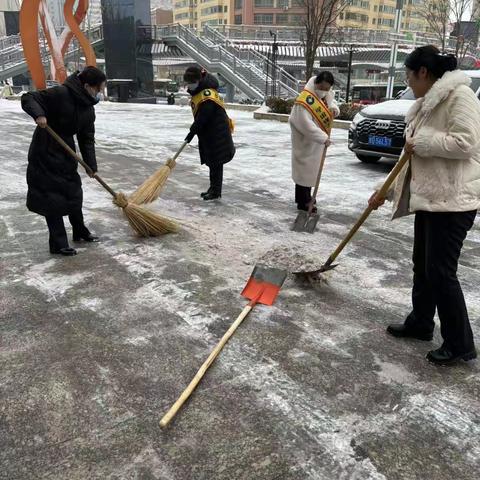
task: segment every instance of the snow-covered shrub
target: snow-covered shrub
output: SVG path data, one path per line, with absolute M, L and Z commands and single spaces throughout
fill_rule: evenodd
M 285 99 L 278 97 L 269 97 L 266 103 L 268 107 L 270 107 L 272 113 L 286 114 L 290 114 L 295 101 L 295 99 Z
M 338 118 L 340 120 L 347 120 L 352 121 L 355 116 L 361 109 L 361 107 L 360 106 L 349 103 L 344 103 L 339 106 L 340 110 L 340 114 Z

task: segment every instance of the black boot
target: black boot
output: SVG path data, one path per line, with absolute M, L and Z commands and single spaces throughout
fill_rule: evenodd
M 426 357 L 428 361 L 437 365 L 445 365 L 443 366 L 451 365 L 461 360 L 468 361 L 477 358 L 477 353 L 475 349 L 471 350 L 471 351 L 458 354 L 452 352 L 443 344 L 439 349 L 433 350 L 428 353 Z
M 94 235 L 93 235 L 89 232 L 88 234 L 84 235 L 73 234 L 73 241 L 78 242 L 83 241 L 81 240 L 88 242 L 99 242 L 99 237 Z
M 65 256 L 73 256 L 77 254 L 77 251 L 71 247 L 61 248 L 58 249 L 50 247 L 50 253 L 53 254 L 59 254 Z
M 203 198 L 210 193 L 211 193 L 211 189 L 212 191 L 211 187 L 205 192 L 203 192 L 199 195 Z
M 209 191 L 203 196 L 203 200 L 208 201 L 216 199 L 221 198 L 221 194 L 213 192 L 214 191 Z
M 431 341 L 433 337 L 433 332 L 427 332 L 417 331 L 402 324 L 392 324 L 387 327 L 387 333 L 395 337 L 400 338 L 412 338 L 424 341 Z

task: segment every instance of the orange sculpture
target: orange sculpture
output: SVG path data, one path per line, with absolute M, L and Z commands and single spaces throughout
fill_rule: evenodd
M 25 59 L 28 65 L 34 85 L 38 89 L 46 89 L 46 76 L 42 60 L 38 31 L 38 18 L 39 18 L 46 38 L 51 57 L 51 63 L 50 68 L 51 78 L 61 83 L 65 81 L 67 73 L 64 61 L 64 57 L 68 50 L 69 45 L 73 37 L 76 37 L 85 55 L 87 65 L 96 66 L 96 58 L 93 49 L 88 40 L 79 28 L 86 15 L 89 4 L 89 0 L 79 0 L 75 14 L 73 12 L 75 0 L 66 0 L 64 6 L 64 15 L 67 25 L 59 37 L 57 37 L 54 26 L 49 14 L 45 0 L 23 0 L 20 15 L 20 33 Z

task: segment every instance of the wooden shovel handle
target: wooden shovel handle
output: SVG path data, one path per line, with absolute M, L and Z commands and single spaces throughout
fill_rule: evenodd
M 50 135 L 79 163 L 83 166 L 87 173 L 89 175 L 96 179 L 114 198 L 117 196 L 117 193 L 100 177 L 95 173 L 93 171 L 90 167 L 66 142 L 48 125 L 45 128 Z
M 160 421 L 160 425 L 162 428 L 167 426 L 179 410 L 195 389 L 200 382 L 207 370 L 219 354 L 224 346 L 242 322 L 248 315 L 257 302 L 254 300 L 248 304 L 227 331 L 207 359 L 200 368 L 195 376 L 188 386 L 177 400 Z
M 374 208 L 368 205 L 364 212 L 349 232 L 336 249 L 330 256 L 324 266 L 325 267 L 330 266 L 349 242 L 365 221 Z M 411 158 L 410 154 L 404 153 L 390 173 L 381 188 L 377 193 L 377 197 L 381 198 L 385 198 L 389 189 L 402 169 Z
M 308 211 L 308 215 L 310 215 L 315 205 L 315 203 L 319 188 L 319 185 L 321 178 L 325 162 L 327 149 L 329 147 L 325 146 L 322 155 L 318 172 L 315 186 L 311 201 L 310 202 Z

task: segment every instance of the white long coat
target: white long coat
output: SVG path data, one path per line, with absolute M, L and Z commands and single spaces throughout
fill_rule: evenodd
M 415 145 L 414 154 L 409 165 L 402 170 L 391 192 L 394 204 L 393 213 L 394 218 L 418 211 L 441 212 L 457 212 L 474 210 L 480 208 L 480 102 L 469 87 L 471 80 L 465 73 L 458 71 L 448 72 L 434 84 L 425 97 L 417 100 L 407 115 L 407 139 Z
M 292 177 L 294 182 L 299 185 L 312 188 L 315 184 L 325 144 L 328 137 L 326 133 L 322 130 L 314 120 L 311 114 L 303 106 L 296 104 L 292 109 L 289 121 L 291 130 L 292 152 Z M 332 111 L 334 116 L 338 116 L 339 110 L 332 91 L 330 90 L 324 100 Z M 315 77 L 312 77 L 307 83 L 305 89 L 315 92 Z

